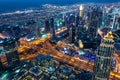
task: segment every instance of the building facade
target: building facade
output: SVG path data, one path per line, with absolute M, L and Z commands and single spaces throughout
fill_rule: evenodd
M 50 32 L 52 37 L 55 37 L 55 29 L 54 22 L 54 18 L 51 18 L 50 21 Z
M 107 38 L 108 39 L 103 39 L 97 51 L 95 64 L 94 64 L 93 79 L 94 80 L 109 80 L 109 78 L 111 67 L 112 63 L 111 65 L 112 62 L 114 50 L 114 43 L 113 39 Z
M 50 31 L 50 24 L 48 19 L 46 20 L 45 21 L 45 33 L 49 33 Z
M 83 17 L 83 5 L 80 5 L 79 8 L 79 17 Z
M 4 67 L 7 69 L 12 69 L 18 66 L 19 66 L 20 62 L 19 57 L 17 50 L 16 43 L 17 41 L 13 39 L 9 39 L 11 40 L 5 41 L 2 43 L 0 45 L 3 46 L 4 50 L 4 55 L 3 53 L 4 57 L 1 57 L 1 62 L 2 62 Z M 1 56 L 2 56 L 2 55 L 1 54 Z M 2 60 L 2 58 L 3 58 L 3 59 Z
M 74 43 L 75 41 L 76 33 L 76 29 L 75 24 L 72 24 L 71 27 L 70 33 L 71 39 L 71 43 Z

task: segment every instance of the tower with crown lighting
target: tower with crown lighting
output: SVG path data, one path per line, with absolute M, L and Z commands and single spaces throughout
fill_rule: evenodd
M 80 5 L 79 8 L 79 12 L 80 10 L 79 15 L 81 18 L 83 15 L 83 5 Z
M 112 34 L 112 32 L 109 32 L 101 42 L 100 46 L 98 48 L 96 55 L 96 60 L 94 65 L 93 76 L 93 80 L 109 80 L 109 77 L 111 69 L 111 65 L 113 57 L 114 49 L 114 42 Z

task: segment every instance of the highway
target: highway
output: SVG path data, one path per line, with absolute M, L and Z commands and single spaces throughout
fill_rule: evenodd
M 60 62 L 67 64 L 76 68 L 78 68 L 92 72 L 93 72 L 93 69 L 94 63 L 90 63 L 86 60 L 83 60 L 79 58 L 72 56 L 68 56 L 70 55 L 63 54 L 60 52 L 56 50 L 56 46 L 64 47 L 64 43 L 65 44 L 62 40 L 62 45 L 60 44 L 54 45 L 49 42 L 50 34 L 48 34 L 47 38 L 40 39 L 42 38 L 32 41 L 28 42 L 24 42 L 24 40 L 21 40 L 24 45 L 20 45 L 19 49 L 18 47 L 18 52 L 22 54 L 20 54 L 20 59 L 22 60 L 26 60 L 35 59 L 36 56 L 40 54 L 49 55 L 53 57 L 54 59 L 59 61 Z M 115 80 L 120 80 L 120 75 L 117 71 L 116 73 L 113 69 L 113 71 L 111 71 L 110 76 L 111 80 L 113 78 Z M 38 51 L 36 51 L 32 53 L 31 54 L 27 53 L 27 49 L 28 50 L 32 48 Z M 67 29 L 63 29 L 65 30 L 61 30 L 61 31 L 56 33 L 57 35 Z M 40 44 L 43 46 L 41 47 L 37 46 Z M 120 60 L 120 58 L 118 57 L 116 58 Z

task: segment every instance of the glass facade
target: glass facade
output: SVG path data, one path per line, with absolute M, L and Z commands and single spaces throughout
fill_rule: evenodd
M 50 31 L 50 25 L 49 20 L 45 20 L 45 33 L 49 33 Z
M 6 41 L 2 44 L 1 44 L 4 48 L 4 50 L 5 58 L 2 59 L 6 59 L 6 63 L 5 61 L 6 65 L 5 63 L 6 67 L 5 65 L 6 68 L 11 68 L 11 69 L 18 66 L 20 62 L 19 60 L 19 56 L 17 51 L 16 42 L 16 41 L 12 39 L 7 41 Z
M 94 73 L 93 80 L 109 80 L 109 76 L 111 68 L 112 59 L 113 59 L 114 48 L 112 40 L 103 40 L 101 43 L 99 48 L 98 49 L 96 56 L 97 57 L 95 62 L 94 69 Z
M 8 53 L 6 53 L 7 60 L 8 64 L 8 67 L 13 68 L 18 66 L 20 62 L 19 59 L 18 53 L 16 49 L 15 51 Z
M 52 37 L 55 37 L 55 29 L 54 22 L 54 18 L 51 18 L 50 21 L 50 25 L 51 33 Z

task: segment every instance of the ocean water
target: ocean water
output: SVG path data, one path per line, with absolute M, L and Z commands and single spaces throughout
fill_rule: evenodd
M 1 3 L 0 4 L 0 13 L 13 12 L 14 11 L 26 9 L 33 8 L 41 8 L 39 7 L 43 4 L 41 3 L 33 3 L 21 2 L 17 3 L 19 2 L 3 2 Z
M 99 3 L 104 2 L 108 2 L 106 3 L 111 2 L 109 3 L 114 2 L 120 2 L 120 0 L 0 0 L 0 13 L 12 12 L 17 10 L 21 10 L 31 8 L 38 8 L 43 4 L 48 4 L 63 5 L 69 5 L 79 3 L 97 3 L 101 2 Z

